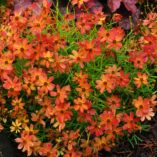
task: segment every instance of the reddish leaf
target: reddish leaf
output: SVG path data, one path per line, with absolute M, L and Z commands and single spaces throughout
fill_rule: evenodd
M 20 11 L 24 10 L 31 5 L 31 1 L 29 0 L 15 0 L 14 3 L 14 10 L 16 11 Z
M 88 1 L 86 5 L 87 5 L 87 7 L 90 11 L 90 12 L 94 13 L 98 11 L 100 11 L 101 12 L 103 8 L 103 5 L 97 0 L 92 0 Z
M 132 17 L 131 15 L 132 19 L 131 22 L 129 18 L 126 18 L 120 21 L 119 24 L 123 29 L 128 30 L 132 27 L 131 26 L 135 29 L 137 29 L 137 26 L 140 14 L 140 10 L 138 8 L 137 10 L 133 15 L 132 13 Z
M 119 26 L 123 28 L 124 30 L 128 30 L 132 27 L 131 26 L 129 18 L 126 18 L 124 19 L 119 22 Z
M 132 13 L 133 14 L 137 12 L 137 8 L 136 5 L 137 1 L 135 0 L 123 0 L 123 3 L 128 11 L 131 11 Z
M 120 6 L 121 2 L 121 0 L 108 0 L 107 2 L 108 4 L 109 9 L 110 7 L 111 12 L 115 12 Z

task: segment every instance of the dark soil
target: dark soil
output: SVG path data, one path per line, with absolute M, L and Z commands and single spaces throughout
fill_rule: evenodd
M 2 133 L 0 133 L 0 157 L 15 157 L 15 153 L 14 148 L 8 138 L 6 134 Z
M 1 133 L 0 134 L 0 157 L 27 157 L 26 154 L 25 154 L 22 152 L 18 150 L 17 149 L 17 145 L 15 143 L 11 142 L 10 137 L 9 139 L 8 135 L 3 132 Z
M 156 115 L 148 124 L 147 122 L 147 126 L 149 123 L 150 127 L 149 131 L 135 134 L 141 139 L 142 139 L 142 142 L 138 141 L 138 144 L 133 143 L 134 149 L 130 143 L 129 144 L 128 138 L 124 138 L 119 141 L 117 146 L 110 152 L 101 151 L 99 154 L 99 157 L 157 157 L 157 117 Z M 18 150 L 17 149 L 17 145 L 9 140 L 9 137 L 4 133 L 0 133 L 0 157 L 26 157 L 28 156 L 24 153 Z M 131 134 L 130 137 L 131 139 Z
M 141 140 L 142 138 L 142 142 L 138 141 L 138 144 L 135 144 L 134 142 L 134 149 L 131 145 L 127 139 L 122 139 L 119 143 L 116 148 L 112 150 L 113 151 L 109 153 L 101 151 L 99 157 L 157 157 L 157 116 L 153 118 L 151 122 L 149 122 L 150 127 L 148 132 L 137 133 L 137 135 Z

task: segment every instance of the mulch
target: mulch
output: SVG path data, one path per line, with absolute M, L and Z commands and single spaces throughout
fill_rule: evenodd
M 135 144 L 134 142 L 134 149 L 127 139 L 122 139 L 116 147 L 110 153 L 102 151 L 99 156 L 100 157 L 157 157 L 157 116 L 156 116 L 149 122 L 147 122 L 147 125 L 150 125 L 150 127 L 148 131 L 147 132 L 137 133 L 137 136 L 143 141 L 138 141 L 138 144 Z
M 157 157 L 157 116 L 155 116 L 150 122 L 146 122 L 147 125 L 150 125 L 149 131 L 135 134 L 143 141 L 138 141 L 138 145 L 134 143 L 134 149 L 132 146 L 127 139 L 128 138 L 124 138 L 120 140 L 115 148 L 110 152 L 101 151 L 99 154 L 99 157 Z M 3 133 L 0 133 L 0 157 L 27 157 L 27 155 L 19 150 L 17 149 L 17 145 L 13 142 L 11 142 L 11 141 L 7 134 Z M 130 136 L 131 138 L 131 135 Z

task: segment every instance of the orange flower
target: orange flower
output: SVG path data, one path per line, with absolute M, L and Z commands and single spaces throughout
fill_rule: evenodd
M 68 149 L 70 151 L 75 148 L 73 147 L 77 144 L 76 141 L 73 140 L 77 139 L 80 135 L 79 134 L 79 130 L 75 130 L 77 131 L 67 131 L 63 133 L 63 138 L 64 144 Z
M 157 95 L 153 95 L 150 99 L 150 103 L 152 107 L 155 107 L 157 104 L 157 99 L 156 101 Z
M 151 116 L 152 117 L 155 115 L 152 108 L 151 109 L 150 103 L 150 99 L 146 98 L 144 99 L 140 96 L 139 95 L 138 99 L 134 99 L 133 101 L 133 105 L 136 107 L 137 111 L 136 110 L 136 115 L 141 118 L 141 122 L 142 121 L 146 120 L 144 119 L 151 120 Z
M 76 63 L 74 64 L 79 64 L 82 69 L 84 67 L 84 63 L 85 57 L 86 59 L 85 53 L 81 52 L 83 51 L 78 51 L 78 52 L 74 50 L 73 50 L 71 55 L 69 55 L 70 61 L 72 64 Z
M 79 98 L 75 99 L 74 100 L 74 109 L 77 110 L 78 110 L 82 113 L 87 110 L 91 107 L 91 102 L 84 97 Z
M 137 76 L 138 77 L 134 78 L 134 84 L 138 87 L 136 88 L 140 88 L 142 84 L 147 85 L 148 83 L 148 75 L 147 74 L 143 74 L 139 72 L 138 71 Z
M 79 93 L 79 97 L 80 95 L 82 98 L 82 96 L 87 98 L 87 96 L 88 98 L 90 94 L 93 90 L 91 88 L 90 84 L 86 82 L 80 82 L 79 86 L 81 87 L 76 88 L 76 91 Z
M 40 47 L 40 46 L 33 44 L 31 44 L 30 47 L 30 52 L 29 50 L 30 54 L 29 57 L 27 58 L 29 58 L 31 63 L 30 64 L 38 60 L 39 60 L 39 59 L 42 55 L 43 51 Z
M 40 112 L 39 110 L 38 112 L 34 113 L 31 114 L 31 120 L 34 122 L 38 122 L 36 123 L 41 124 L 45 129 L 46 124 L 44 120 L 43 121 L 44 117 Z
M 42 68 L 31 68 L 33 69 L 29 69 L 29 73 L 26 74 L 26 77 L 28 74 L 30 78 L 32 83 L 34 83 L 34 85 L 37 85 L 35 86 L 40 87 L 44 84 L 42 83 L 46 81 L 44 80 L 48 77 L 47 76 L 44 72 Z
M 46 67 L 47 68 L 49 68 L 54 60 L 53 59 L 53 53 L 49 51 L 45 51 L 47 52 L 44 52 L 42 56 L 43 60 L 41 60 L 40 64 Z
M 110 37 L 110 32 L 103 27 L 101 27 L 98 32 L 97 35 L 98 33 L 98 37 L 102 43 L 108 42 Z
M 28 23 L 29 26 L 32 33 L 35 34 L 41 33 L 44 28 L 45 28 L 46 24 L 43 18 L 44 17 L 38 16 L 33 16 Z
M 93 143 L 94 147 L 98 149 L 96 150 L 102 150 L 103 149 L 107 151 L 110 151 L 112 146 L 111 143 L 110 138 L 109 140 L 108 136 L 104 137 L 105 136 L 101 137 L 95 137 Z
M 78 8 L 81 8 L 82 5 L 85 5 L 83 4 L 89 1 L 90 0 L 72 0 L 71 4 L 72 3 L 74 5 L 78 5 Z
M 88 74 L 84 74 L 81 70 L 80 72 L 75 73 L 73 77 L 73 81 L 77 82 L 79 84 L 83 84 L 87 82 Z
M 40 146 L 40 142 L 39 141 L 35 135 L 31 135 L 29 134 L 25 131 L 24 131 L 21 133 L 21 137 L 20 138 L 16 138 L 15 140 L 18 144 L 19 142 L 18 149 L 22 149 L 23 152 L 27 151 L 27 155 L 29 156 L 33 155 L 31 154 L 36 152 L 34 152 L 35 148 L 36 148 Z
M 53 60 L 52 65 L 51 65 L 54 71 L 56 72 L 60 71 L 59 72 L 63 73 L 67 71 L 68 71 L 69 67 L 68 69 L 68 61 L 69 61 L 66 57 L 62 56 L 57 53 L 55 53 L 53 57 Z
M 8 90 L 8 97 L 13 96 L 17 96 L 21 90 L 22 86 L 21 87 L 21 83 L 17 77 L 15 75 L 14 79 L 12 79 L 8 77 L 5 78 L 4 82 L 3 87 Z
M 12 104 L 14 108 L 15 111 L 22 110 L 24 107 L 24 103 L 22 103 L 22 98 L 17 98 L 16 96 L 16 98 L 12 100 Z
M 157 38 L 157 21 L 155 22 L 154 23 L 151 30 L 151 34 Z
M 147 14 L 147 18 L 143 21 L 143 25 L 145 25 L 146 27 L 146 24 L 149 28 L 153 28 L 152 27 L 157 17 L 157 13 L 156 13 L 151 12 Z
M 94 12 L 95 16 L 94 14 L 95 18 L 95 23 L 99 25 L 103 25 L 105 21 L 107 16 L 104 14 L 105 13 L 99 10 Z
M 82 153 L 78 151 L 75 151 L 74 149 L 70 151 L 69 150 L 65 152 L 67 153 L 64 154 L 64 157 L 82 157 Z
M 55 111 L 54 108 L 54 104 L 53 106 L 50 98 L 46 96 L 47 97 L 44 97 L 42 101 L 38 103 L 42 106 L 42 107 L 41 111 L 40 109 L 41 113 L 44 113 L 44 117 L 45 116 L 48 118 L 53 118 L 53 116 Z
M 100 90 L 100 93 L 102 93 L 106 91 L 107 90 L 110 94 L 112 91 L 115 87 L 115 83 L 113 79 L 111 79 L 109 74 L 103 74 L 101 77 L 101 79 L 96 81 L 96 88 Z
M 62 103 L 68 98 L 68 94 L 71 90 L 70 86 L 68 85 L 61 88 L 59 87 L 61 86 L 57 85 L 56 86 L 57 91 L 55 92 L 56 91 L 51 91 L 50 94 L 52 96 L 56 96 L 57 97 L 56 100 L 56 104 L 58 104 Z
M 69 21 L 76 19 L 75 18 L 75 14 L 71 13 L 66 13 L 64 16 L 64 20 Z
M 64 49 L 66 45 L 65 39 L 61 37 L 59 33 L 51 35 L 50 39 L 51 41 L 51 46 L 54 53 L 57 53 L 59 49 L 62 49 L 60 48 Z
M 23 57 L 27 59 L 28 58 L 31 56 L 31 47 L 28 43 L 28 41 L 25 37 L 25 39 L 20 38 L 22 39 L 19 39 L 19 40 L 15 42 L 14 47 L 15 49 L 13 54 L 16 56 L 20 57 L 18 58 L 23 58 Z
M 13 65 L 12 64 L 14 60 L 13 54 L 9 52 L 5 53 L 1 55 L 0 56 L 0 69 L 3 70 L 8 71 L 12 71 L 13 69 Z
M 116 64 L 112 65 L 114 66 L 110 66 L 105 69 L 105 73 L 108 74 L 113 75 L 114 78 L 115 76 L 118 77 L 120 76 L 120 72 L 121 68 L 118 68 Z
M 34 125 L 32 124 L 29 125 L 31 126 L 25 125 L 24 129 L 27 133 L 31 135 L 32 133 L 32 135 L 36 135 L 39 131 L 40 130 L 35 130 L 34 127 Z
M 14 11 L 14 15 L 10 17 L 11 21 L 11 25 L 14 27 L 16 27 L 16 29 L 19 28 L 23 27 L 21 26 L 25 26 L 25 25 L 27 21 L 27 20 L 22 14 L 20 11 Z
M 89 108 L 86 112 L 80 113 L 82 112 L 79 112 L 77 120 L 80 122 L 92 122 L 92 118 L 94 118 L 91 116 L 95 115 L 96 111 L 96 110 L 92 108 L 92 105 L 91 108 Z
M 35 86 L 33 82 L 31 82 L 30 78 L 26 77 L 24 77 L 24 81 L 23 88 L 27 93 L 28 96 L 29 94 L 30 96 L 31 92 L 36 90 Z
M 45 77 L 45 79 L 43 79 L 43 85 L 41 85 L 41 86 L 38 90 L 39 95 L 47 94 L 47 93 L 52 91 L 55 87 L 55 86 L 52 82 L 54 79 L 54 77 L 50 77 L 50 78 Z

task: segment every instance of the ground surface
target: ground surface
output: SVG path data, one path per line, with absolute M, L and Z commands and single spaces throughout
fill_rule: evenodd
M 107 154 L 109 155 L 105 155 L 104 152 L 100 153 L 100 157 L 157 157 L 157 115 L 149 124 L 151 125 L 149 131 L 138 135 L 142 140 L 142 142 L 139 142 L 136 146 L 135 144 L 133 149 L 127 140 L 120 141 L 118 146 L 110 153 Z
M 119 142 L 119 144 L 112 152 L 108 153 L 103 151 L 101 152 L 100 153 L 99 157 L 157 157 L 157 116 L 150 122 L 149 123 L 151 126 L 148 132 L 144 132 L 144 133 L 138 135 L 142 140 L 142 142 L 138 142 L 138 144 L 133 146 L 135 147 L 133 148 L 132 149 L 130 142 L 129 144 L 128 140 L 123 140 Z M 16 145 L 10 142 L 10 141 L 7 135 L 3 133 L 0 133 L 0 157 L 26 157 L 26 155 L 16 149 Z

